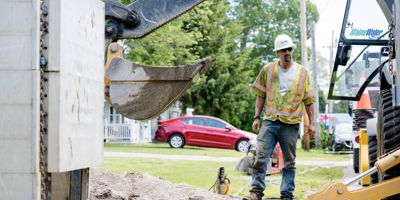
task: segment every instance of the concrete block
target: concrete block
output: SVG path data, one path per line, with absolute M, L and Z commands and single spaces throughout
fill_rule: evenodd
M 33 47 L 32 44 L 32 37 L 29 35 L 12 35 L 10 36 L 4 36 L 0 37 L 0 43 L 2 47 L 0 50 L 0 70 L 27 70 L 38 67 L 31 64 L 35 59 L 31 51 Z
M 21 140 L 15 139 L 0 139 L 0 160 L 2 161 L 0 167 L 0 173 L 34 173 L 38 168 L 38 162 L 34 162 L 38 159 L 38 146 L 32 143 L 35 141 L 28 139 Z
M 37 171 L 38 157 L 39 131 L 39 71 L 0 71 L 0 83 L 3 87 L 0 97 L 0 151 L 0 160 L 4 161 L 0 166 L 0 173 L 33 173 Z
M 62 172 L 95 166 L 102 163 L 103 141 L 103 107 L 104 101 L 103 80 L 104 58 L 104 3 L 99 0 L 91 0 L 83 1 L 75 0 L 65 1 L 57 0 L 50 3 L 50 9 L 54 14 L 49 16 L 50 27 L 49 34 L 49 68 L 51 72 L 49 76 L 49 168 L 50 172 Z
M 23 34 L 21 35 L 31 34 L 31 30 L 34 25 L 34 21 L 36 17 L 35 9 L 32 9 L 33 1 L 31 0 L 21 0 L 17 1 L 13 0 L 2 0 L 0 3 L 0 11 L 1 15 L 0 28 L 0 33 Z
M 0 48 L 0 70 L 9 69 L 20 69 L 18 70 L 34 69 L 38 69 L 38 59 L 39 51 L 38 53 L 39 42 L 38 37 L 39 31 L 37 11 L 39 7 L 38 1 L 26 0 L 17 1 L 9 0 L 0 1 L 0 16 L 2 20 L 0 20 L 0 46 L 3 48 Z
M 39 182 L 40 178 L 38 174 L 25 174 L 21 173 L 17 174 L 7 173 L 0 173 L 0 192 L 1 196 L 0 199 L 11 200 L 29 200 L 40 199 L 40 186 Z
M 19 140 L 23 139 L 26 140 L 30 139 L 34 133 L 34 126 L 35 128 L 34 120 L 36 124 L 36 122 L 33 118 L 32 111 L 32 105 L 0 105 L 0 140 L 10 140 L 14 139 Z M 38 119 L 37 122 L 38 124 Z
M 0 84 L 2 87 L 2 95 L 0 95 L 0 105 L 28 105 L 32 104 L 32 96 L 39 92 L 39 71 L 18 71 L 0 70 Z
M 37 70 L 39 65 L 39 0 L 1 0 L 0 5 L 0 84 L 2 90 L 0 94 L 0 157 L 1 162 L 0 167 L 0 199 L 14 199 L 18 200 L 35 199 L 40 199 L 40 177 L 38 171 L 38 148 L 39 140 L 38 136 L 39 116 L 39 74 Z

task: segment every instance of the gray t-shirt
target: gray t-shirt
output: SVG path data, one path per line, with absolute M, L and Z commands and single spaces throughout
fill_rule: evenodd
M 282 68 L 279 65 L 278 69 L 279 68 L 278 72 L 279 74 L 280 88 L 280 92 L 282 96 L 289 90 L 292 84 L 296 77 L 296 72 L 298 68 L 298 64 L 294 63 L 293 64 L 290 68 L 286 70 Z

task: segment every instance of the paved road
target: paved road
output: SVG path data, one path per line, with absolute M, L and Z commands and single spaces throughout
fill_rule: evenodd
M 136 158 L 152 158 L 163 159 L 180 160 L 199 161 L 222 162 L 232 162 L 237 163 L 240 159 L 241 158 L 233 157 L 214 157 L 208 156 L 186 155 L 175 155 L 153 154 L 142 153 L 122 152 L 104 152 L 104 156 L 107 157 L 113 157 Z M 351 166 L 352 164 L 351 160 L 347 161 L 325 161 L 297 160 L 296 163 L 298 165 L 304 165 L 322 167 L 342 167 Z

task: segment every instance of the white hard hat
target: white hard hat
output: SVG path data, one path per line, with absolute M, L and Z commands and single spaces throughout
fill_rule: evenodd
M 282 35 L 278 35 L 275 40 L 274 47 L 274 51 L 276 51 L 287 48 L 292 47 L 294 47 L 295 46 L 292 40 L 289 36 L 285 34 L 280 34 Z

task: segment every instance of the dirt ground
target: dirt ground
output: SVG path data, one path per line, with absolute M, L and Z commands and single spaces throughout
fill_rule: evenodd
M 145 173 L 133 173 L 117 174 L 100 169 L 91 169 L 90 186 L 90 200 L 110 199 L 113 200 L 228 200 L 233 198 L 221 195 L 218 195 L 206 190 L 194 188 L 185 184 L 181 184 L 175 185 L 168 181 L 161 178 L 151 176 Z

